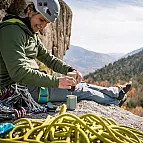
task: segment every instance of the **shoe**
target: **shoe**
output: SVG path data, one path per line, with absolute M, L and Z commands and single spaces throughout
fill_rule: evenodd
M 120 106 L 118 107 L 121 107 L 127 99 L 127 95 L 125 94 L 122 100 L 120 100 L 118 105 Z
M 132 81 L 129 82 L 129 83 L 125 85 L 126 86 L 122 88 L 124 89 L 122 89 L 125 93 L 125 94 L 130 90 L 132 85 Z
M 132 81 L 129 82 L 129 83 L 124 86 L 122 86 L 120 91 L 119 94 L 118 100 L 122 100 L 127 92 L 131 89 L 132 83 Z

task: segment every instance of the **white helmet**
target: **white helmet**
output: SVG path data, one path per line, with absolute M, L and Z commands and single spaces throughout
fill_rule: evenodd
M 53 22 L 56 20 L 59 15 L 60 11 L 60 5 L 58 1 L 59 0 L 33 0 L 34 5 L 37 12 L 38 12 L 45 17 L 48 21 Z

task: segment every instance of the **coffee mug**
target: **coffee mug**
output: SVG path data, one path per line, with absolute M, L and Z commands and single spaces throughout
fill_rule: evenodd
M 72 77 L 76 80 L 76 76 L 77 76 L 75 72 L 69 72 L 68 71 L 67 76 Z M 75 86 L 77 84 L 74 82 L 73 81 L 72 86 Z

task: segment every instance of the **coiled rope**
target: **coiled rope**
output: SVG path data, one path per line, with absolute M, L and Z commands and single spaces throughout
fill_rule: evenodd
M 143 143 L 143 132 L 135 129 L 134 128 L 121 125 L 117 125 L 115 121 L 111 119 L 102 117 L 101 116 L 97 116 L 94 114 L 88 113 L 90 114 L 85 114 L 79 117 L 76 117 L 78 116 L 72 114 L 66 113 L 66 106 L 64 103 L 62 106 L 58 117 L 53 117 L 49 115 L 47 117 L 44 121 L 36 121 L 25 118 L 22 118 L 15 121 L 12 123 L 16 126 L 15 127 L 8 135 L 3 138 L 0 138 L 0 142 L 5 143 L 22 143 L 20 142 L 27 143 Z

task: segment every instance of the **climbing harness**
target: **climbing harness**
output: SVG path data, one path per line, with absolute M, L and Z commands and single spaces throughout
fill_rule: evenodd
M 8 119 L 12 119 L 16 117 L 14 116 L 16 116 L 13 108 L 7 105 L 4 105 L 0 100 L 0 121 L 3 120 Z
M 72 114 L 66 113 L 66 106 L 67 105 L 63 104 L 60 111 L 59 116 L 55 117 L 48 115 L 47 118 L 43 121 L 31 120 L 26 118 L 22 118 L 17 120 L 12 123 L 16 127 L 3 138 L 0 138 L 0 142 L 5 143 L 22 143 L 20 142 L 29 143 L 143 143 L 143 132 L 135 129 L 134 128 L 121 125 L 117 125 L 114 120 L 100 116 L 96 116 L 96 115 L 91 113 L 85 114 L 79 117 L 76 117 L 78 116 Z
M 20 105 L 26 105 L 23 107 L 27 107 L 27 111 L 30 112 L 38 113 L 43 112 L 47 112 L 47 109 L 44 107 L 43 107 L 36 102 L 34 100 L 31 96 L 31 94 L 29 92 L 27 87 L 22 85 L 20 85 L 16 83 L 16 84 L 11 85 L 12 88 L 16 89 L 15 95 L 14 93 L 11 97 L 10 97 L 4 100 L 4 102 L 10 105 L 15 106 L 17 102 Z
M 27 112 L 32 112 L 37 113 L 44 112 L 48 112 L 47 108 L 42 106 L 35 102 L 28 90 L 28 88 L 26 86 L 20 85 L 16 83 L 11 85 L 10 85 L 2 90 L 3 94 L 0 99 L 0 117 L 6 115 L 7 118 L 12 115 L 12 118 L 14 113 L 15 115 L 15 117 L 23 117 L 26 113 Z

